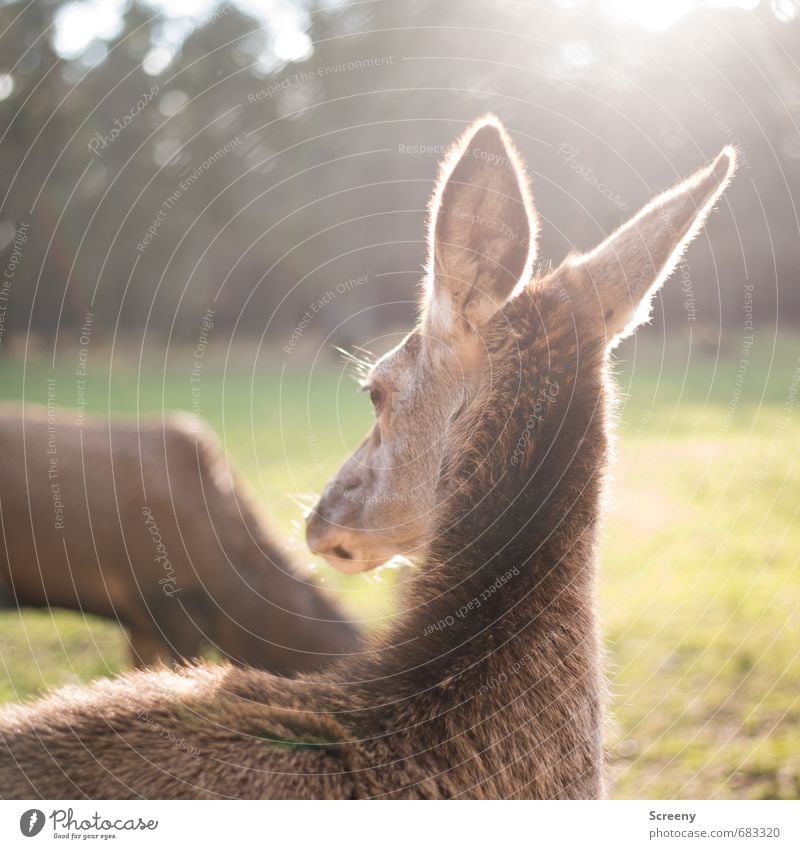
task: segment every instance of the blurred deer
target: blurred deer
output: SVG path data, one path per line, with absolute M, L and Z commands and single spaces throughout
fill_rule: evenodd
M 261 672 L 206 666 L 174 673 L 140 673 L 82 689 L 62 691 L 30 706 L 0 710 L 0 787 L 13 796 L 100 796 L 297 798 L 595 798 L 604 795 L 603 733 L 605 688 L 595 609 L 598 527 L 609 456 L 609 351 L 647 316 L 651 296 L 668 276 L 732 176 L 735 154 L 727 149 L 693 177 L 657 198 L 592 252 L 569 257 L 556 269 L 530 279 L 537 225 L 524 172 L 508 134 L 489 117 L 471 128 L 455 146 L 443 166 L 431 206 L 430 259 L 418 326 L 374 367 L 365 382 L 375 409 L 375 423 L 351 459 L 344 464 L 309 517 L 307 535 L 310 546 L 346 572 L 373 566 L 400 552 L 420 562 L 408 583 L 403 611 L 388 632 L 373 636 L 361 654 L 340 661 L 326 672 L 284 682 Z M 168 739 L 186 739 L 193 756 L 177 750 Z
M 319 588 L 300 579 L 244 485 L 233 474 L 213 432 L 186 416 L 146 422 L 89 418 L 79 427 L 66 412 L 4 405 L 0 409 L 0 513 L 4 543 L 0 549 L 0 600 L 21 607 L 67 608 L 116 620 L 127 629 L 133 660 L 137 665 L 199 657 L 204 647 L 212 647 L 231 660 L 283 674 L 315 669 L 356 648 L 356 630 Z

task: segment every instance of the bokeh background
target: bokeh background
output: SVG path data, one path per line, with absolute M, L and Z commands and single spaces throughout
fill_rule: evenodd
M 650 197 L 709 159 L 725 144 L 737 144 L 741 163 L 735 183 L 656 304 L 654 320 L 618 351 L 620 442 L 604 542 L 601 596 L 614 707 L 609 747 L 617 797 L 800 797 L 800 280 L 800 67 L 800 3 L 795 0 L 507 0 L 319 2 L 115 2 L 0 2 L 0 400 L 47 401 L 49 388 L 59 406 L 107 414 L 187 410 L 208 420 L 281 529 L 297 560 L 369 629 L 392 614 L 403 567 L 343 580 L 312 559 L 302 545 L 302 507 L 358 441 L 371 415 L 336 350 L 356 345 L 380 354 L 412 324 L 424 255 L 425 209 L 441 152 L 476 116 L 491 110 L 505 122 L 529 166 L 540 216 L 543 265 L 593 246 Z M 64 611 L 0 612 L 0 700 L 18 700 L 60 684 L 113 673 L 127 666 L 123 637 L 114 624 Z

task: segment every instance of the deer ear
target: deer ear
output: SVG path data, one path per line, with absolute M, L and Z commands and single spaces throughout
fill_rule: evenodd
M 689 243 L 699 232 L 708 214 L 728 184 L 735 169 L 735 150 L 726 146 L 711 164 L 683 182 L 657 197 L 590 253 L 566 260 L 567 278 L 581 300 L 598 307 L 598 317 L 603 326 L 609 345 L 613 346 L 641 324 L 649 319 L 652 297 L 674 270 Z
M 430 207 L 429 256 L 424 309 L 426 326 L 438 335 L 448 335 L 466 328 L 476 330 L 501 308 L 520 281 L 527 282 L 535 251 L 536 221 L 521 162 L 503 126 L 490 115 L 474 124 L 455 145 L 443 163 Z

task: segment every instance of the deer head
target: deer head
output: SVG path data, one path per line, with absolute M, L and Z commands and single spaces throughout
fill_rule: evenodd
M 538 225 L 521 161 L 503 126 L 492 116 L 474 124 L 455 145 L 443 163 L 430 206 L 429 255 L 417 326 L 398 346 L 375 363 L 364 383 L 375 412 L 375 422 L 363 441 L 328 484 L 306 523 L 308 545 L 342 572 L 355 572 L 373 568 L 396 555 L 423 556 L 429 544 L 431 516 L 442 497 L 441 470 L 448 439 L 459 417 L 491 379 L 495 367 L 485 341 L 503 327 L 513 334 L 514 304 L 524 293 L 528 310 L 537 308 L 536 293 L 555 287 L 566 294 L 561 310 L 569 310 L 580 334 L 611 349 L 649 316 L 652 296 L 671 273 L 731 177 L 735 161 L 734 149 L 725 148 L 713 163 L 651 202 L 590 253 L 569 256 L 556 271 L 530 281 Z

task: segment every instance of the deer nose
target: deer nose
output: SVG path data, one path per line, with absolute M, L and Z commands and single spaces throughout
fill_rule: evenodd
M 316 507 L 308 516 L 306 526 L 306 537 L 307 543 L 312 552 L 325 556 L 332 556 L 341 560 L 349 560 L 353 559 L 353 554 L 341 544 L 341 536 L 339 528 L 326 519 Z

